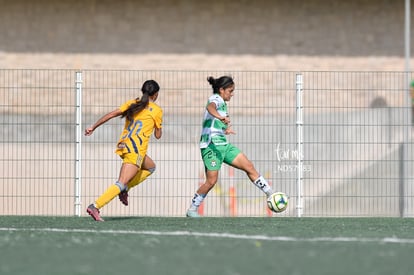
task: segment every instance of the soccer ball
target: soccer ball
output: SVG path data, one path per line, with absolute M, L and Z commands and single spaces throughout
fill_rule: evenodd
M 267 198 L 267 204 L 268 208 L 274 212 L 278 213 L 282 212 L 287 209 L 288 203 L 288 197 L 285 193 L 281 192 L 276 192 L 272 194 Z

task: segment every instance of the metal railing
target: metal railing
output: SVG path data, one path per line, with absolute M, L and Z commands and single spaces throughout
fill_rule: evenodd
M 102 115 L 117 107 L 126 100 L 140 96 L 140 86 L 146 79 L 155 79 L 162 86 L 158 103 L 164 110 L 164 134 L 162 140 L 152 140 L 148 153 L 157 163 L 157 171 L 148 179 L 130 192 L 130 205 L 125 207 L 115 200 L 103 208 L 103 215 L 183 216 L 194 192 L 203 181 L 203 167 L 198 147 L 201 118 L 211 88 L 206 80 L 207 76 L 233 75 L 236 85 L 235 95 L 229 103 L 229 110 L 236 134 L 229 140 L 241 149 L 270 182 L 275 190 L 287 193 L 290 197 L 289 208 L 282 216 L 413 216 L 413 158 L 411 108 L 408 83 L 412 77 L 411 73 L 399 72 L 329 72 L 191 71 L 45 70 L 0 70 L 1 126 L 1 158 L 0 215 L 85 215 L 84 208 L 101 194 L 118 176 L 121 161 L 113 152 L 123 125 L 121 120 L 115 119 L 103 125 L 90 137 L 83 136 L 84 129 Z M 223 166 L 218 183 L 205 200 L 203 214 L 209 216 L 272 216 L 266 207 L 264 196 L 242 172 Z

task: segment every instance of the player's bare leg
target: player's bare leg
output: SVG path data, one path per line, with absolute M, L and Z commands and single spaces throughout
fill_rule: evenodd
M 209 192 L 215 185 L 217 183 L 219 170 L 216 171 L 206 170 L 206 179 L 205 183 L 200 186 L 194 196 L 192 200 L 192 202 L 186 214 L 187 217 L 199 217 L 198 211 L 198 207 L 200 206 L 202 202 Z
M 154 161 L 147 155 L 146 155 L 141 166 L 141 168 L 131 181 L 127 184 L 127 190 L 121 191 L 122 192 L 118 195 L 120 202 L 126 206 L 128 205 L 128 193 L 132 188 L 136 186 L 142 182 L 152 174 L 155 170 L 156 166 Z
M 268 196 L 270 196 L 273 192 L 272 188 L 271 188 L 266 179 L 258 173 L 253 164 L 246 156 L 245 154 L 241 153 L 236 156 L 236 157 L 232 162 L 231 164 L 232 166 L 245 172 L 253 184 L 256 186 Z

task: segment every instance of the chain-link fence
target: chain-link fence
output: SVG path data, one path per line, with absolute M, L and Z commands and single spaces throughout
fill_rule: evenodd
M 1 125 L 0 130 L 1 164 L 0 215 L 84 215 L 86 207 L 117 179 L 121 162 L 114 150 L 123 126 L 122 120 L 114 119 L 98 128 L 91 137 L 83 137 L 83 130 L 104 114 L 116 108 L 125 101 L 141 95 L 140 88 L 145 79 L 154 79 L 162 86 L 157 103 L 164 109 L 163 136 L 161 140 L 151 140 L 148 153 L 157 163 L 157 171 L 143 183 L 130 191 L 130 203 L 126 208 L 116 198 L 102 210 L 105 215 L 183 216 L 195 191 L 204 179 L 204 170 L 198 146 L 203 110 L 212 91 L 206 80 L 207 76 L 233 75 L 236 85 L 235 95 L 229 103 L 229 110 L 235 134 L 229 137 L 230 141 L 241 149 L 253 162 L 259 172 L 269 180 L 275 190 L 287 193 L 290 197 L 288 210 L 280 215 L 297 216 L 301 210 L 302 216 L 413 216 L 413 134 L 411 116 L 412 101 L 409 97 L 409 82 L 412 76 L 403 72 L 303 72 L 221 71 L 159 71 L 69 70 L 0 70 Z M 205 200 L 202 210 L 205 216 L 269 216 L 264 195 L 250 182 L 244 173 L 224 165 L 218 183 Z M 302 121 L 297 121 L 297 75 L 301 75 L 303 80 L 301 98 Z

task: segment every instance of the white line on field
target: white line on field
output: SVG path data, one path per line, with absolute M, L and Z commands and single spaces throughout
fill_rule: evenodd
M 395 237 L 375 238 L 342 237 L 325 237 L 303 238 L 280 236 L 252 235 L 225 233 L 211 233 L 187 231 L 146 231 L 124 230 L 102 230 L 80 229 L 45 228 L 0 228 L 0 231 L 19 231 L 42 232 L 73 233 L 111 234 L 140 235 L 167 236 L 198 237 L 233 239 L 247 240 L 268 241 L 295 242 L 346 242 L 385 243 L 408 244 L 414 244 L 414 239 L 404 239 Z

